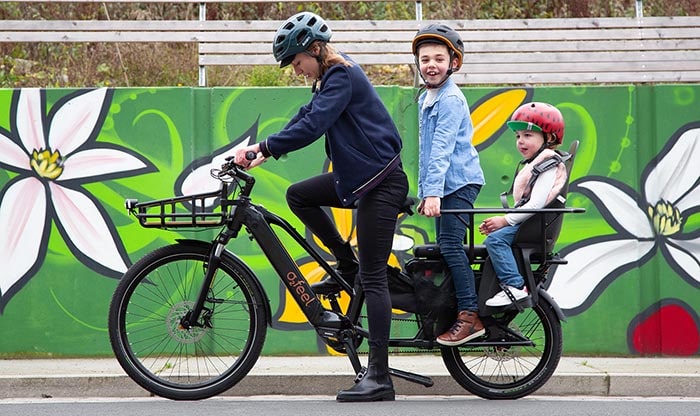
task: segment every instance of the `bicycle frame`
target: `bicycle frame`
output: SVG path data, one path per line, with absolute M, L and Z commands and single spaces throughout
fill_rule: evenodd
M 282 282 L 309 322 L 315 328 L 331 325 L 334 329 L 351 328 L 359 315 L 364 297 L 360 286 L 353 288 L 348 284 L 288 221 L 259 205 L 253 204 L 248 196 L 255 181 L 253 177 L 239 170 L 240 175 L 245 175 L 245 186 L 237 199 L 220 201 L 224 210 L 231 209 L 226 226 L 219 234 L 213 243 L 203 287 L 192 310 L 183 319 L 183 327 L 197 324 L 207 293 L 207 289 L 212 281 L 221 256 L 229 241 L 236 238 L 244 225 L 261 248 Z M 324 307 L 295 262 L 291 257 L 274 230 L 273 225 L 278 227 L 297 242 L 324 270 L 328 274 L 338 282 L 351 298 L 350 306 L 344 316 L 329 315 L 328 312 L 342 313 L 337 307 L 330 311 Z M 531 209 L 493 208 L 475 208 L 463 209 L 442 210 L 441 214 L 458 215 L 460 220 L 467 225 L 468 232 L 465 241 L 465 247 L 471 264 L 479 264 L 475 249 L 474 218 L 478 215 L 506 214 L 512 212 L 536 214 L 540 220 L 540 231 L 544 237 L 546 227 L 545 214 L 585 213 L 583 208 L 553 208 Z M 388 341 L 391 347 L 408 347 L 430 349 L 437 347 L 434 340 L 414 338 L 406 339 L 395 338 Z M 565 320 L 563 313 L 553 300 L 546 293 L 542 287 L 532 293 L 534 303 L 539 295 L 547 296 L 549 301 L 554 307 L 560 320 Z M 495 346 L 499 343 L 484 341 L 473 341 L 468 344 L 475 347 Z M 531 289 L 536 287 L 532 271 L 526 268 L 526 278 Z M 361 327 L 352 328 L 367 338 L 368 333 Z M 544 239 L 543 237 L 540 252 L 546 252 Z M 227 192 L 225 182 L 220 193 L 224 196 Z M 330 297 L 331 305 L 337 305 L 334 297 Z M 531 345 L 524 338 L 522 345 Z M 463 219 L 463 215 L 467 216 L 468 220 Z
M 264 208 L 247 201 L 237 207 L 234 216 L 234 224 L 239 215 L 241 224 L 245 226 L 251 234 L 253 239 L 257 242 L 291 295 L 301 309 L 304 315 L 313 326 L 321 324 L 324 319 L 324 309 L 316 295 L 292 258 L 272 228 L 273 225 L 279 227 L 290 236 L 330 275 L 335 275 L 335 271 L 307 241 L 301 234 L 294 229 L 289 222 Z M 341 279 L 344 289 L 352 294 L 353 290 L 348 284 Z M 230 231 L 236 233 L 235 229 Z
M 207 289 L 211 284 L 222 254 L 230 240 L 237 237 L 242 227 L 245 227 L 258 244 L 285 286 L 311 325 L 315 327 L 330 324 L 334 319 L 327 312 L 292 258 L 272 228 L 273 225 L 279 227 L 290 236 L 330 275 L 334 275 L 349 294 L 353 297 L 354 291 L 335 271 L 293 226 L 287 221 L 261 206 L 253 204 L 247 194 L 251 191 L 244 188 L 238 199 L 221 201 L 224 210 L 232 209 L 225 227 L 214 240 L 211 251 L 203 287 L 192 310 L 183 320 L 183 326 L 187 327 L 197 322 L 207 295 Z M 254 180 L 249 175 L 248 186 L 252 187 Z M 226 195 L 226 187 L 221 190 L 222 195 Z
M 352 288 L 307 240 L 286 220 L 251 201 L 250 194 L 256 180 L 239 166 L 230 165 L 223 175 L 219 174 L 222 184 L 220 191 L 141 203 L 127 199 L 126 206 L 139 220 L 144 227 L 222 227 L 211 243 L 181 241 L 195 247 L 204 269 L 204 277 L 191 296 L 192 301 L 182 300 L 177 304 L 188 309 L 178 316 L 180 326 L 173 331 L 204 331 L 214 327 L 210 318 L 215 309 L 211 304 L 222 303 L 223 299 L 210 294 L 219 267 L 232 261 L 231 253 L 226 248 L 231 239 L 237 239 L 243 227 L 260 248 L 304 316 L 328 346 L 347 355 L 356 374 L 362 374 L 362 369 L 357 350 L 362 340 L 369 337 L 369 332 L 359 324 L 365 296 L 360 283 Z M 498 312 L 493 318 L 487 310 L 485 318 L 490 320 L 491 334 L 456 347 L 443 347 L 434 340 L 432 327 L 423 327 L 422 315 L 415 313 L 418 332 L 411 338 L 391 337 L 389 346 L 441 352 L 446 365 L 457 382 L 468 390 L 486 398 L 517 398 L 536 390 L 552 373 L 561 353 L 561 322 L 564 317 L 557 305 L 547 294 L 542 284 L 548 265 L 566 262 L 547 253 L 544 231 L 547 227 L 545 214 L 561 215 L 586 211 L 578 208 L 547 208 L 535 210 L 517 209 L 518 213 L 532 213 L 540 217 L 540 228 L 543 236 L 541 246 L 522 249 L 526 264 L 525 277 L 532 296 L 531 312 L 534 318 L 520 318 L 511 329 L 511 321 L 524 310 L 522 306 Z M 346 311 L 341 310 L 336 294 L 327 295 L 331 308 L 323 304 L 280 239 L 280 232 L 286 233 L 332 278 L 336 280 L 351 299 Z M 209 393 L 194 392 L 186 396 L 168 384 L 162 384 L 159 376 L 138 365 L 139 356 L 130 352 L 129 335 L 122 326 L 116 329 L 111 325 L 110 338 L 121 364 L 131 376 L 147 388 L 157 386 L 158 393 L 170 397 L 207 398 Z M 516 210 L 481 208 L 463 210 L 443 210 L 442 215 L 457 215 L 467 224 L 468 234 L 465 240 L 465 249 L 472 264 L 478 265 L 486 262 L 485 247 L 475 245 L 475 215 L 502 214 Z M 476 374 L 477 368 L 472 366 L 473 357 L 466 361 L 461 358 L 462 353 L 491 358 L 498 364 L 500 355 L 516 354 L 521 349 L 533 349 L 533 365 L 526 362 L 504 373 Z M 123 325 L 128 302 L 115 295 L 110 311 L 111 323 Z M 390 367 L 391 374 L 425 386 L 433 386 L 431 378 Z M 235 260 L 246 275 L 250 271 L 249 286 L 259 289 L 258 305 L 263 304 L 267 297 L 256 275 L 241 260 Z M 441 259 L 438 245 L 426 245 L 422 256 L 414 247 L 415 261 Z M 226 175 L 234 178 L 241 189 L 236 196 L 229 196 Z M 233 378 L 243 377 L 257 357 L 244 359 L 246 369 L 230 373 Z M 543 253 L 538 270 L 530 269 L 530 253 Z M 117 292 L 122 296 L 131 296 L 132 290 L 129 281 Z M 219 197 L 219 203 L 212 211 L 205 200 Z M 144 276 L 136 270 L 129 278 L 139 279 Z M 491 386 L 490 377 L 496 377 L 499 389 Z M 176 211 L 177 204 L 185 206 L 186 213 Z M 262 316 L 269 322 L 269 304 Z M 484 283 L 484 271 L 474 270 Z M 152 256 L 145 264 L 158 260 Z M 411 280 L 402 269 L 400 275 Z M 535 337 L 529 331 L 539 331 Z M 525 328 L 517 327 L 519 321 Z M 219 392 L 212 386 L 211 392 Z

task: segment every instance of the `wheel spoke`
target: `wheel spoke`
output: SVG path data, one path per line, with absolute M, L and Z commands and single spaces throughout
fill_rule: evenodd
M 458 383 L 469 391 L 482 397 L 494 399 L 509 399 L 522 397 L 536 391 L 550 378 L 560 358 L 562 345 L 560 322 L 549 304 L 541 303 L 514 316 L 504 314 L 490 317 L 483 320 L 489 331 L 489 346 L 465 346 L 442 349 L 443 359 L 448 369 Z M 523 337 L 534 344 L 523 346 L 521 342 Z
M 208 253 L 207 247 L 178 244 L 154 251 L 135 264 L 126 274 L 118 286 L 110 310 L 110 337 L 116 357 L 129 376 L 146 389 L 161 396 L 177 399 L 201 399 L 220 393 L 232 386 L 245 376 L 259 356 L 265 337 L 267 319 L 262 301 L 263 297 L 246 268 L 227 258 L 222 259 L 198 322 L 182 327 L 182 318 L 192 310 L 202 285 Z

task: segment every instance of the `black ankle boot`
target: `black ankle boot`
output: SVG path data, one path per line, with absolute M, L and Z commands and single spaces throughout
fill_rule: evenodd
M 347 390 L 341 390 L 338 394 L 336 400 L 342 402 L 359 402 L 382 401 L 391 401 L 395 400 L 395 393 L 392 381 L 389 374 L 388 359 L 388 349 L 386 346 L 382 348 L 370 345 L 369 361 L 366 373 L 354 386 Z

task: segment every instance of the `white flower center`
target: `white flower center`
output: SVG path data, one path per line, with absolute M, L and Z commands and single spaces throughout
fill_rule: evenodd
M 668 236 L 672 235 L 680 231 L 682 219 L 679 209 L 675 207 L 667 201 L 661 200 L 656 203 L 656 206 L 649 205 L 648 210 L 648 214 L 657 233 L 661 235 Z
M 52 151 L 48 149 L 42 149 L 32 151 L 32 156 L 31 165 L 35 172 L 41 177 L 53 180 L 60 176 L 63 170 L 63 159 L 58 151 Z

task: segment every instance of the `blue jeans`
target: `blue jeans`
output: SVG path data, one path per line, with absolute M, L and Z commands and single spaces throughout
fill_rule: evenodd
M 501 283 L 513 287 L 520 288 L 524 286 L 524 279 L 519 272 L 515 258 L 512 249 L 512 244 L 515 236 L 521 224 L 517 224 L 513 226 L 506 226 L 488 235 L 484 242 L 495 272 Z
M 474 275 L 463 247 L 466 234 L 467 224 L 463 223 L 457 214 L 444 214 L 436 218 L 437 240 L 443 258 L 451 274 L 455 287 L 458 311 L 478 311 L 478 306 Z M 441 209 L 471 209 L 481 187 L 480 185 L 469 184 L 448 195 L 444 196 L 441 201 Z M 463 219 L 469 219 L 465 215 Z

